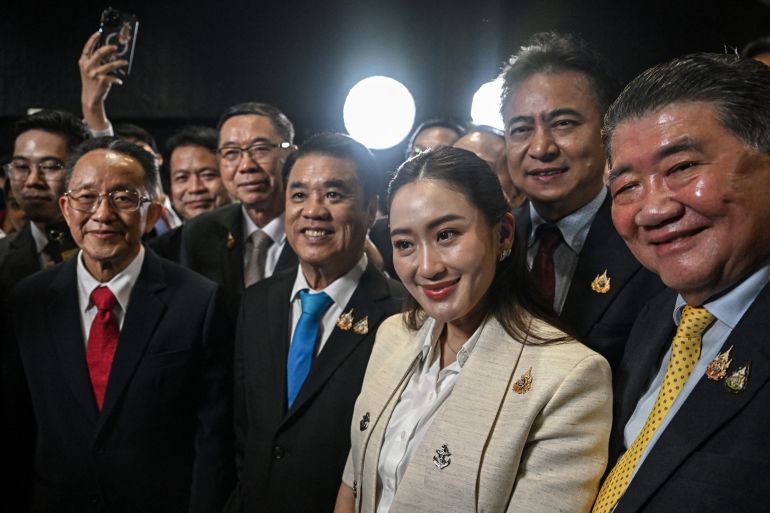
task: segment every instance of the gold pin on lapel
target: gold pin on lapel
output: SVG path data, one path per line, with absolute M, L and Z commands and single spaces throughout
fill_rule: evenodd
M 228 232 L 226 243 L 226 246 L 228 250 L 232 250 L 233 249 L 235 245 L 235 241 L 234 236 L 230 233 Z
M 716 381 L 722 380 L 726 375 L 728 368 L 732 361 L 730 358 L 730 354 L 734 346 L 732 346 L 724 352 L 718 354 L 708 365 L 705 373 L 708 379 Z
M 595 277 L 591 284 L 592 290 L 597 293 L 604 294 L 610 291 L 610 286 L 611 278 L 607 274 L 607 269 L 605 269 L 603 273 Z
M 364 316 L 363 318 L 355 322 L 353 326 L 353 330 L 356 334 L 360 335 L 364 335 L 368 334 L 368 316 Z
M 80 249 L 76 247 L 76 248 L 64 251 L 61 254 L 63 262 L 64 261 L 66 261 L 76 255 L 79 250 Z
M 523 394 L 527 393 L 530 389 L 532 384 L 532 368 L 530 367 L 526 372 L 515 381 L 512 387 L 512 391 L 518 394 Z
M 745 366 L 741 367 L 731 374 L 725 380 L 725 384 L 728 390 L 735 393 L 739 393 L 745 390 L 749 376 L 751 362 L 747 362 Z
M 337 327 L 343 331 L 347 331 L 351 329 L 353 325 L 353 308 L 347 312 L 342 314 L 338 319 L 336 323 Z

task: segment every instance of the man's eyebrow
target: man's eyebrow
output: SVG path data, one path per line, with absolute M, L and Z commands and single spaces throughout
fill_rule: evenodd
M 611 186 L 612 182 L 622 175 L 630 170 L 630 166 L 626 165 L 614 167 L 608 172 L 607 184 Z
M 548 113 L 547 118 L 549 121 L 560 116 L 573 116 L 582 119 L 585 117 L 581 113 L 574 109 L 570 108 L 560 108 L 552 111 Z
M 702 151 L 702 146 L 700 142 L 688 136 L 686 136 L 666 144 L 655 152 L 655 160 L 658 162 L 672 155 L 687 151 Z M 609 186 L 612 182 L 631 169 L 631 165 L 620 165 L 611 169 L 608 174 L 607 181 Z
M 520 115 L 518 116 L 514 116 L 510 118 L 507 122 L 505 126 L 508 127 L 513 124 L 516 123 L 534 123 L 534 118 L 531 116 Z

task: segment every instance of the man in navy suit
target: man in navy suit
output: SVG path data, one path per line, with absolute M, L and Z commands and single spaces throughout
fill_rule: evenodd
M 622 356 L 628 332 L 638 312 L 650 297 L 663 288 L 658 278 L 643 268 L 629 251 L 612 226 L 610 215 L 610 199 L 603 184 L 605 155 L 600 135 L 602 116 L 617 92 L 616 82 L 607 71 L 600 57 L 575 36 L 545 33 L 535 35 L 530 42 L 511 58 L 502 75 L 504 83 L 501 111 L 505 125 L 507 163 L 514 185 L 528 200 L 514 212 L 518 235 L 527 248 L 527 260 L 557 314 L 582 342 L 604 356 L 615 371 Z
M 15 486 L 1 495 L 14 509 L 47 512 L 220 511 L 232 484 L 230 373 L 232 334 L 216 284 L 143 249 L 141 236 L 154 225 L 162 207 L 154 198 L 157 171 L 153 157 L 133 143 L 108 137 L 88 141 L 79 147 L 69 160 L 67 188 L 59 204 L 80 253 L 73 259 L 25 279 L 12 291 L 9 336 L 4 342 L 3 375 L 3 421 L 5 430 L 3 457 L 4 476 L 13 476 Z
M 379 177 L 372 154 L 359 143 L 342 134 L 323 134 L 311 138 L 287 161 L 283 175 L 286 192 L 286 237 L 299 258 L 299 267 L 275 274 L 245 291 L 238 321 L 235 356 L 235 422 L 238 483 L 230 505 L 230 511 L 281 513 L 332 512 L 350 445 L 349 429 L 354 403 L 360 389 L 379 323 L 399 310 L 403 288 L 377 270 L 364 253 L 367 230 L 376 214 Z M 306 336 L 307 296 L 326 301 L 312 324 L 314 331 Z
M 632 81 L 611 107 L 605 119 L 605 144 L 611 149 L 609 179 L 613 223 L 635 256 L 673 290 L 653 299 L 642 312 L 631 331 L 620 373 L 621 412 L 615 417 L 610 456 L 611 471 L 603 486 L 593 512 L 683 512 L 766 512 L 770 501 L 770 338 L 770 201 L 770 68 L 754 60 L 727 55 L 701 54 L 679 58 L 646 71 Z

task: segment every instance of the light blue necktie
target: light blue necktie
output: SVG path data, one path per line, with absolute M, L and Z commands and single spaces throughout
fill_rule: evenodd
M 287 392 L 288 406 L 290 409 L 309 372 L 317 338 L 320 318 L 323 312 L 332 304 L 333 300 L 324 292 L 313 294 L 303 289 L 299 294 L 302 309 L 302 313 L 295 329 L 288 355 L 287 370 Z

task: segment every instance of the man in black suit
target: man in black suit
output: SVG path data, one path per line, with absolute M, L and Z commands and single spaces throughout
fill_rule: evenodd
M 72 241 L 58 205 L 59 198 L 64 191 L 65 165 L 68 154 L 89 135 L 85 125 L 71 114 L 61 111 L 42 111 L 21 119 L 14 126 L 14 144 L 12 161 L 5 167 L 14 197 L 31 221 L 24 229 L 0 240 L 0 301 L 6 296 L 15 284 L 25 277 L 71 256 L 75 247 Z
M 766 433 L 770 432 L 770 316 L 770 204 L 766 198 L 770 185 L 770 68 L 758 62 L 729 55 L 700 54 L 679 58 L 646 71 L 632 81 L 608 111 L 605 121 L 605 142 L 611 151 L 609 176 L 613 223 L 635 256 L 674 290 L 652 299 L 634 324 L 621 367 L 620 384 L 621 412 L 616 417 L 611 442 L 610 465 L 615 464 L 601 491 L 593 511 L 622 513 L 695 511 L 702 513 L 730 511 L 751 512 L 767 511 L 770 495 L 770 444 Z
M 261 103 L 244 103 L 228 108 L 219 120 L 219 157 L 221 178 L 230 195 L 240 202 L 196 217 L 184 226 L 182 237 L 182 261 L 185 265 L 222 285 L 226 293 L 228 313 L 235 319 L 244 288 L 280 270 L 297 266 L 296 256 L 286 241 L 283 212 L 284 198 L 281 170 L 286 158 L 297 148 L 293 145 L 294 129 L 289 119 L 275 107 Z
M 577 37 L 546 33 L 535 35 L 530 42 L 511 58 L 502 75 L 504 82 L 502 106 L 508 167 L 514 184 L 528 200 L 515 211 L 517 234 L 526 246 L 528 263 L 558 315 L 581 341 L 604 356 L 615 371 L 621 359 L 628 332 L 638 312 L 650 297 L 663 288 L 658 278 L 638 263 L 613 228 L 610 216 L 610 199 L 603 184 L 605 157 L 600 134 L 602 115 L 616 94 L 616 83 L 603 66 L 600 58 Z
M 217 285 L 142 248 L 141 235 L 153 226 L 162 208 L 154 199 L 157 170 L 152 156 L 137 146 L 124 140 L 106 137 L 87 141 L 73 154 L 68 166 L 68 188 L 59 204 L 80 251 L 74 259 L 31 276 L 16 286 L 11 296 L 10 340 L 4 341 L 3 396 L 5 428 L 4 475 L 16 477 L 20 484 L 2 495 L 5 500 L 31 503 L 31 511 L 52 512 L 220 511 L 233 483 L 230 358 L 233 332 L 223 308 Z M 34 473 L 19 472 L 30 462 Z M 18 496 L 29 489 L 31 480 L 31 496 Z
M 236 337 L 235 366 L 235 403 L 236 459 L 239 483 L 231 501 L 231 511 L 268 512 L 332 512 L 350 445 L 349 428 L 355 399 L 358 395 L 378 325 L 388 316 L 399 311 L 402 287 L 377 271 L 364 254 L 367 229 L 376 215 L 378 176 L 372 154 L 359 143 L 342 134 L 322 134 L 309 139 L 287 162 L 283 173 L 286 190 L 286 236 L 299 258 L 299 268 L 280 272 L 244 291 Z M 307 334 L 308 302 L 320 299 L 326 302 L 313 320 L 313 333 Z

